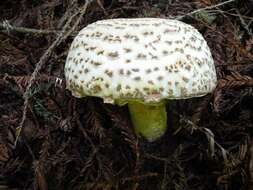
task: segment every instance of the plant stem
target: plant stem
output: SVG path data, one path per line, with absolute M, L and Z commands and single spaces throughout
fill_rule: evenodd
M 157 105 L 147 105 L 140 103 L 136 102 L 132 102 L 127 104 L 130 112 L 132 122 L 134 126 L 135 130 L 137 134 L 142 136 L 151 142 L 156 140 L 160 137 L 166 132 L 167 124 L 167 115 L 166 110 L 165 103 L 164 103 Z

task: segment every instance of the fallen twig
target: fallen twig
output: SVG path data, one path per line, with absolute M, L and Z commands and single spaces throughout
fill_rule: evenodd
M 247 25 L 244 19 L 240 13 L 238 9 L 236 9 L 236 12 L 244 29 L 247 31 L 248 35 L 252 36 L 253 32 L 252 34 L 252 30 L 250 30 L 248 23 Z
M 12 31 L 16 32 L 30 34 L 28 33 L 33 34 L 51 34 L 62 33 L 66 31 L 54 30 L 50 30 L 36 29 L 23 27 L 19 27 L 11 25 L 8 20 L 6 20 L 1 23 L 0 24 L 0 30 L 1 32 L 5 32 L 10 33 Z
M 92 2 L 87 0 L 82 8 L 78 11 L 71 15 L 63 28 L 63 31 L 59 33 L 58 37 L 56 39 L 42 56 L 39 61 L 36 65 L 36 67 L 33 72 L 30 79 L 25 91 L 24 96 L 23 94 L 24 100 L 24 105 L 22 118 L 18 128 L 17 129 L 17 134 L 15 142 L 15 148 L 17 143 L 17 142 L 22 130 L 24 122 L 26 118 L 26 115 L 28 106 L 29 96 L 29 92 L 34 82 L 36 77 L 44 64 L 48 59 L 55 48 L 63 41 L 75 30 L 77 26 L 80 22 L 87 9 L 88 5 Z M 80 14 L 78 18 L 76 20 L 73 26 L 67 31 L 71 23 L 78 14 Z
M 172 18 L 180 20 L 187 16 L 191 16 L 202 11 L 216 8 L 224 5 L 227 4 L 237 1 L 235 0 L 227 0 L 229 1 L 222 2 L 218 4 L 202 8 L 196 10 L 191 12 L 184 15 L 173 17 Z
M 228 156 L 231 156 L 228 151 L 221 146 L 214 138 L 214 135 L 210 129 L 204 127 L 200 127 L 198 126 L 190 120 L 181 115 L 180 114 L 181 121 L 185 122 L 186 123 L 191 127 L 192 131 L 195 130 L 197 130 L 205 134 L 209 142 L 210 148 L 211 156 L 214 156 L 215 152 L 215 145 L 221 150 L 223 158 L 225 162 L 228 162 Z

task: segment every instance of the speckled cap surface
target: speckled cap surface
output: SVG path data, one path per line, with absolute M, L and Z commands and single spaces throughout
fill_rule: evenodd
M 105 102 L 113 103 L 115 99 L 137 99 L 146 102 L 158 102 L 164 99 L 183 99 L 202 96 L 212 91 L 216 87 L 217 78 L 212 56 L 209 48 L 206 42 L 200 33 L 193 27 L 180 21 L 167 19 L 151 18 L 137 18 L 133 19 L 114 19 L 98 21 L 89 25 L 81 30 L 72 43 L 68 55 L 65 67 L 65 74 L 67 87 L 75 97 L 94 96 L 103 98 Z

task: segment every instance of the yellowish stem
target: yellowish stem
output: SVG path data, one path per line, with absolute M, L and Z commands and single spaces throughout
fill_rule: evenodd
M 165 104 L 153 105 L 147 105 L 140 103 L 134 102 L 128 103 L 128 105 L 130 113 L 132 122 L 134 126 L 135 130 L 137 134 L 142 136 L 151 142 L 156 140 L 162 136 L 166 131 L 167 125 L 167 117 Z

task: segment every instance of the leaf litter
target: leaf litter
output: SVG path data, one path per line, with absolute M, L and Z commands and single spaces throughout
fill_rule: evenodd
M 252 38 L 253 4 L 251 0 L 237 1 L 201 0 L 197 1 L 133 0 L 97 0 L 89 1 L 48 0 L 44 1 L 36 0 L 7 0 L 0 3 L 0 84 L 0 189 L 109 189 L 188 189 L 207 189 L 244 190 L 252 188 L 253 182 L 253 67 L 253 42 Z M 178 18 L 196 27 L 204 35 L 213 54 L 219 80 L 216 90 L 209 97 L 180 101 L 171 101 L 168 107 L 169 129 L 161 139 L 153 143 L 148 143 L 134 134 L 126 107 L 121 107 L 105 104 L 98 98 L 75 99 L 65 89 L 63 69 L 68 49 L 77 31 L 88 24 L 97 20 L 121 17 L 146 17 Z M 20 129 L 24 106 L 24 95 L 30 82 L 34 70 L 43 55 L 55 41 L 60 32 L 69 33 L 64 39 L 60 39 L 50 51 L 34 80 L 27 94 L 29 98 L 24 123 Z M 88 1 L 88 6 L 79 22 L 75 23 L 77 13 Z

